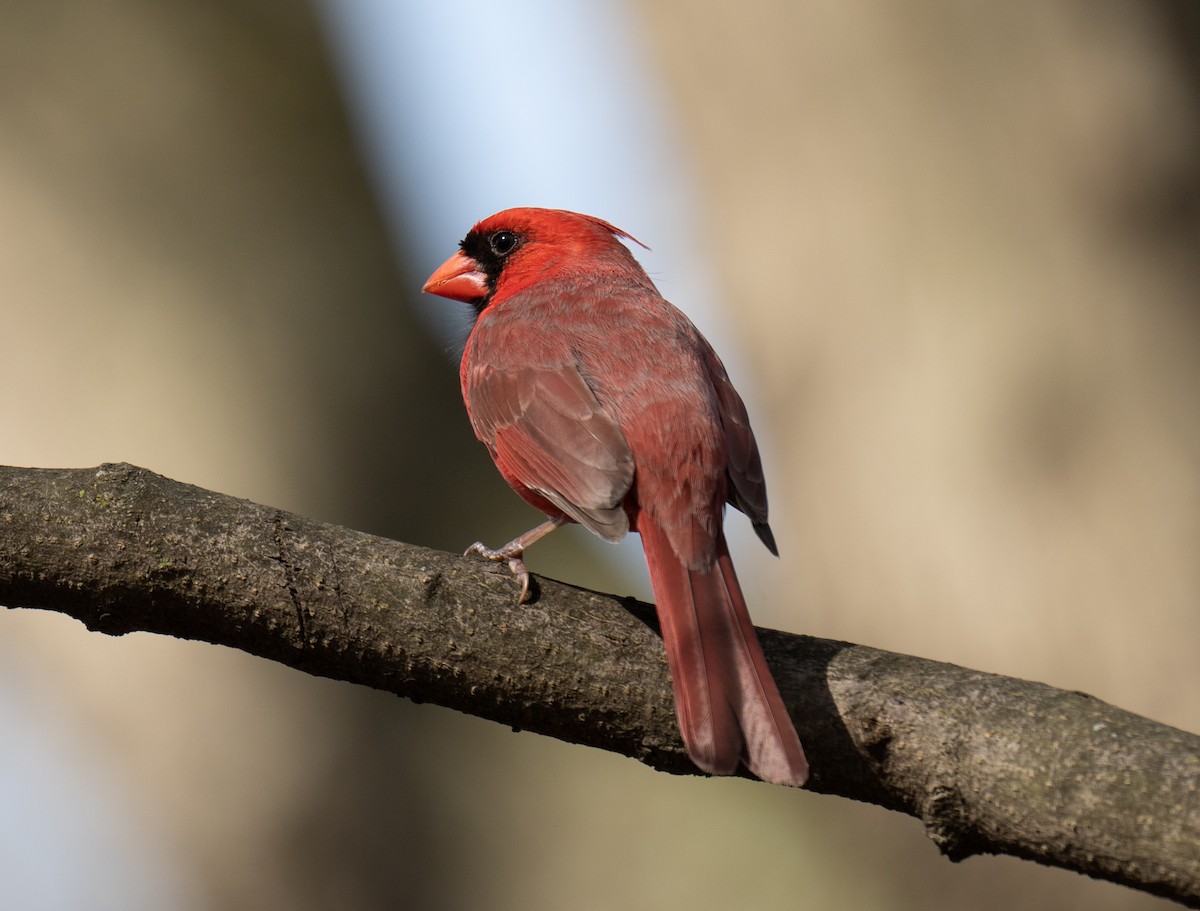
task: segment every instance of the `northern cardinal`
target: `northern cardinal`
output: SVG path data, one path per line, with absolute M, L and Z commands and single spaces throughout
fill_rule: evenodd
M 805 755 L 759 645 L 721 528 L 726 502 L 746 513 L 766 547 L 778 554 L 767 520 L 767 499 L 760 458 L 743 403 L 715 352 L 685 315 L 664 299 L 621 239 L 637 239 L 601 219 L 561 210 L 515 207 L 475 224 L 454 254 L 425 282 L 424 291 L 473 305 L 475 316 L 460 366 L 461 387 L 473 429 L 512 488 L 549 520 L 495 551 L 477 543 L 470 550 L 510 564 L 526 597 L 530 577 L 521 559 L 527 546 L 566 522 L 576 522 L 610 542 L 636 530 L 642 539 L 674 687 L 676 713 L 688 754 L 698 767 L 715 775 L 733 774 L 740 760 L 761 780 L 802 787 L 808 771 Z

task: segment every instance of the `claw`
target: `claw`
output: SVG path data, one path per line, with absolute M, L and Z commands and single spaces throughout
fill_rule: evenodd
M 531 575 L 520 558 L 513 558 L 508 561 L 509 568 L 521 585 L 521 590 L 517 600 L 518 605 L 526 603 L 530 600 L 530 589 Z

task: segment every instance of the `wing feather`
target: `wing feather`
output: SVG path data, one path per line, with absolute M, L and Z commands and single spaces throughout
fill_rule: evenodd
M 468 406 L 477 436 L 488 445 L 497 461 L 513 476 L 557 506 L 571 518 L 606 540 L 617 541 L 629 531 L 623 502 L 633 482 L 633 458 L 623 432 L 597 398 L 578 369 L 572 364 L 504 369 L 486 363 L 471 370 L 467 384 Z
M 772 553 L 779 554 L 773 536 L 767 523 L 768 511 L 766 484 L 759 452 L 744 403 L 731 382 L 721 360 L 705 342 L 703 346 L 704 360 L 715 392 L 727 453 L 727 469 L 730 485 L 727 496 L 730 503 L 749 517 L 757 534 Z

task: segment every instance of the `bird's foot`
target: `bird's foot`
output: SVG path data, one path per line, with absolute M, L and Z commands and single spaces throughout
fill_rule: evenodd
M 474 543 L 465 551 L 465 555 L 477 554 L 492 562 L 506 562 L 521 586 L 521 590 L 517 604 L 524 604 L 532 599 L 531 576 L 522 559 L 525 549 L 567 521 L 564 515 L 551 518 L 499 548 L 492 549 L 479 542 Z
M 480 542 L 476 542 L 466 549 L 465 555 L 476 554 L 489 561 L 498 563 L 507 562 L 509 568 L 522 587 L 517 601 L 519 605 L 530 600 L 531 575 L 523 562 L 523 547 L 513 547 L 517 542 L 512 542 L 500 548 L 491 549 Z

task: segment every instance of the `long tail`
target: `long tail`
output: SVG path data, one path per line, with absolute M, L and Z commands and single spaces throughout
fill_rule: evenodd
M 697 766 L 715 775 L 733 774 L 740 759 L 760 780 L 800 787 L 808 777 L 808 765 L 798 737 L 761 650 L 722 533 L 718 532 L 717 560 L 708 571 L 688 570 L 665 535 L 644 512 L 638 522 L 653 587 L 673 684 L 677 716 L 688 753 Z

